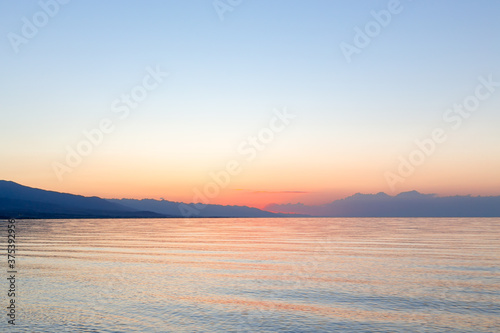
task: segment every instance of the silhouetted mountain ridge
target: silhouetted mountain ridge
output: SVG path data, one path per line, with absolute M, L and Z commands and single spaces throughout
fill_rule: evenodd
M 469 196 L 457 196 L 439 197 L 434 194 L 423 194 L 416 191 L 408 191 L 392 196 L 382 192 L 375 194 L 365 194 L 357 193 L 349 197 L 341 199 L 322 205 L 286 204 L 272 204 L 267 206 L 266 210 L 285 213 L 292 212 L 300 214 L 307 214 L 313 216 L 336 217 L 500 217 L 500 196 L 477 197 Z
M 140 211 L 114 203 L 108 201 L 97 197 L 83 197 L 85 196 L 43 190 L 24 186 L 13 182 L 0 180 L 0 218 L 101 218 L 166 217 L 156 213 Z
M 500 196 L 476 197 L 470 196 L 459 196 L 439 197 L 434 194 L 422 194 L 416 191 L 403 192 L 395 196 L 380 192 L 376 194 L 364 194 L 360 193 L 323 205 L 286 204 L 282 205 L 275 204 L 267 206 L 265 210 L 244 206 L 234 206 L 189 204 L 164 200 L 145 199 L 141 200 L 129 199 L 106 199 L 43 190 L 24 186 L 13 182 L 0 180 L 0 218 L 120 218 L 211 217 L 290 217 L 313 216 L 336 217 L 500 217 Z
M 199 205 L 149 199 L 140 200 L 128 199 L 114 199 L 108 200 L 97 197 L 86 197 L 79 195 L 42 190 L 21 185 L 14 182 L 0 180 L 0 218 L 132 218 L 203 217 L 278 217 L 291 216 L 291 214 L 272 213 L 255 208 L 244 206 L 205 205 L 201 209 Z M 186 210 L 189 214 L 185 214 Z
M 184 217 L 269 217 L 284 217 L 292 215 L 290 214 L 274 213 L 256 208 L 245 206 L 237 206 L 215 205 L 209 204 L 205 205 L 193 204 L 195 203 L 188 204 L 164 200 L 144 199 L 140 200 L 132 199 L 108 199 L 108 201 L 132 208 L 154 212 L 161 214 L 176 215 Z

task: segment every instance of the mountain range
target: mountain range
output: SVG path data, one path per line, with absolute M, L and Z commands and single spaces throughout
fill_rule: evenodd
M 196 217 L 277 217 L 292 216 L 288 214 L 267 212 L 256 208 L 241 206 L 206 205 L 202 207 L 199 205 L 147 199 L 143 200 L 121 199 L 108 200 L 97 197 L 88 197 L 33 188 L 25 186 L 9 181 L 0 180 L 0 218 L 30 218 L 34 219 L 47 218 L 169 218 Z
M 433 194 L 422 194 L 416 191 L 404 192 L 392 197 L 382 192 L 377 194 L 358 194 L 323 205 L 285 204 L 270 204 L 263 210 L 246 206 L 207 205 L 148 199 L 105 199 L 97 197 L 88 197 L 33 188 L 25 186 L 9 181 L 0 180 L 0 218 L 53 218 L 181 218 L 192 217 L 196 218 L 219 217 L 346 217 L 500 217 L 500 196 L 457 196 L 439 197 Z
M 500 196 L 475 197 L 471 196 L 455 196 L 439 197 L 433 194 L 422 194 L 416 191 L 410 191 L 391 196 L 382 192 L 375 194 L 364 194 L 358 193 L 352 196 L 322 205 L 286 204 L 272 204 L 265 207 L 268 211 L 285 213 L 290 212 L 318 217 L 500 217 Z
M 205 205 L 189 203 L 189 204 L 164 200 L 144 199 L 140 200 L 130 199 L 108 199 L 109 202 L 118 204 L 139 210 L 144 210 L 166 215 L 175 215 L 183 217 L 269 217 L 282 217 L 297 216 L 297 214 L 291 213 L 275 213 L 246 206 L 230 206 L 209 204 Z
M 0 181 L 0 218 L 111 218 L 154 217 L 164 217 L 159 214 L 151 212 L 140 211 L 114 203 L 108 201 L 97 197 L 87 197 L 76 195 L 43 190 L 24 186 L 10 181 Z

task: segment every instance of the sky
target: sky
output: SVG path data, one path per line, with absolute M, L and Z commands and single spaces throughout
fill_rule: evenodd
M 263 207 L 271 203 L 323 204 L 358 192 L 395 194 L 412 190 L 440 195 L 500 195 L 500 34 L 500 1 L 372 1 L 292 0 L 90 1 L 66 0 L 0 1 L 0 115 L 0 178 L 43 189 L 109 198 L 146 198 Z

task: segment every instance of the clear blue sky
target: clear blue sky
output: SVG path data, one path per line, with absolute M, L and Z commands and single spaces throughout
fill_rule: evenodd
M 436 127 L 446 127 L 442 120 L 445 110 L 474 92 L 479 77 L 491 75 L 500 82 L 500 1 L 400 1 L 401 12 L 392 16 L 390 23 L 348 62 L 339 47 L 342 42 L 353 44 L 356 26 L 362 28 L 373 19 L 371 11 L 387 10 L 389 1 L 243 1 L 220 18 L 211 1 L 73 1 L 60 6 L 57 13 L 15 53 L 8 33 L 22 34 L 23 16 L 33 23 L 33 16 L 42 10 L 38 1 L 1 1 L 0 6 L 0 72 L 2 120 L 0 124 L 1 178 L 55 190 L 107 196 L 160 197 L 189 201 L 193 187 L 206 184 L 208 171 L 221 169 L 229 159 L 238 157 L 237 146 L 249 135 L 259 132 L 273 115 L 273 109 L 285 107 L 298 116 L 232 183 L 218 201 L 231 203 L 231 190 L 260 191 L 304 191 L 302 196 L 260 199 L 247 196 L 256 201 L 324 201 L 355 192 L 389 191 L 383 172 L 396 170 L 398 155 L 407 156 L 414 148 L 414 140 L 426 137 Z M 457 193 L 492 194 L 500 185 L 499 87 L 457 131 L 446 130 L 450 137 L 398 190 L 416 189 L 444 194 Z M 116 129 L 61 182 L 54 174 L 53 161 L 65 162 L 66 146 L 74 146 L 82 140 L 82 131 L 96 127 L 101 119 L 111 115 L 112 102 L 141 82 L 148 68 L 158 66 L 170 74 L 123 122 L 113 118 Z

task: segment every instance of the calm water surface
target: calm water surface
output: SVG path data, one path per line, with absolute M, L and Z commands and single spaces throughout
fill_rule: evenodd
M 35 332 L 500 332 L 500 219 L 369 219 L 318 218 L 314 219 L 215 219 L 57 220 L 17 221 L 18 271 L 17 324 L 14 330 L 7 325 L 6 310 L 0 323 L 0 331 Z M 3 277 L 6 273 L 5 243 L 7 228 L 4 222 L 1 230 Z M 3 278 L 3 304 L 7 305 L 7 281 Z

